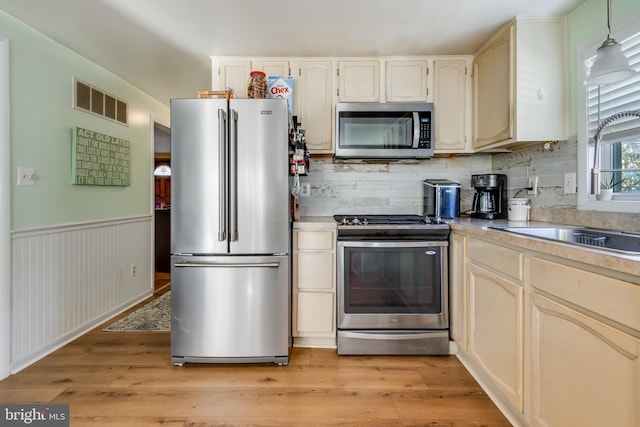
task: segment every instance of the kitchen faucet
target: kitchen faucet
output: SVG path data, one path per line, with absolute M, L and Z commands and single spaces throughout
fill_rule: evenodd
M 598 194 L 600 185 L 599 149 L 598 148 L 602 135 L 603 130 L 609 126 L 614 121 L 626 117 L 635 117 L 640 118 L 640 110 L 629 110 L 616 113 L 608 117 L 601 122 L 596 131 L 594 137 L 595 142 L 594 149 L 594 161 L 591 173 L 591 194 Z

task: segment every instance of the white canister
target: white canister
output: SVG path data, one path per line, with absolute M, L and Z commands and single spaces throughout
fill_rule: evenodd
M 508 220 L 513 221 L 529 221 L 529 212 L 531 207 L 529 204 L 529 198 L 512 198 L 508 200 Z

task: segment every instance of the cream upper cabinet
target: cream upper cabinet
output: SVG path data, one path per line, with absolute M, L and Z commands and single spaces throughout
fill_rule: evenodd
M 234 59 L 230 60 L 224 59 L 213 62 L 213 90 L 225 90 L 227 87 L 232 88 L 237 98 L 247 98 L 247 89 L 248 81 L 252 67 L 251 60 L 244 60 Z
M 338 65 L 339 88 L 338 97 L 340 102 L 380 102 L 380 60 L 347 60 L 345 61 L 340 61 Z
M 289 60 L 269 59 L 232 59 L 221 58 L 212 60 L 213 71 L 212 86 L 214 90 L 223 90 L 229 87 L 233 89 L 237 98 L 247 98 L 247 88 L 251 70 L 259 70 L 264 72 L 268 76 L 289 76 L 291 72 L 290 68 L 290 64 Z
M 470 136 L 471 111 L 470 98 L 471 90 L 470 59 L 434 59 L 433 64 L 433 97 L 435 118 L 434 123 L 435 152 L 447 152 L 451 153 L 471 151 Z
M 294 96 L 297 96 L 298 112 L 298 120 L 306 133 L 307 146 L 311 154 L 329 154 L 334 151 L 333 144 L 332 120 L 333 104 L 333 61 L 324 61 L 302 60 L 300 64 L 298 81 L 294 91 Z
M 386 102 L 425 102 L 429 101 L 429 84 L 428 79 L 429 77 L 428 60 L 388 60 L 385 62 Z
M 255 61 L 254 62 L 254 69 L 259 70 L 265 72 L 267 77 L 271 76 L 275 76 L 286 77 L 291 75 L 290 63 L 288 60 L 268 59 L 260 59 Z
M 567 33 L 565 17 L 544 18 L 522 18 L 518 17 L 489 40 L 475 56 L 473 67 L 474 102 L 473 107 L 474 149 L 489 149 L 507 147 L 516 143 L 567 139 L 567 57 Z
M 611 426 L 630 427 L 640 425 L 640 340 L 559 303 L 534 293 L 531 299 L 531 400 L 530 417 L 532 426 L 572 426 L 591 427 Z

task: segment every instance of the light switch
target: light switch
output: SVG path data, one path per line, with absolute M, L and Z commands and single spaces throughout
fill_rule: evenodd
M 565 173 L 564 176 L 564 188 L 563 193 L 566 194 L 575 194 L 576 192 L 576 173 Z
M 36 182 L 37 177 L 35 168 L 25 167 L 18 167 L 17 185 L 22 186 L 34 186 Z

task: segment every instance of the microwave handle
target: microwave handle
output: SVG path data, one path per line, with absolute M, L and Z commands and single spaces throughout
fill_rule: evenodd
M 412 148 L 416 150 L 419 146 L 420 132 L 420 116 L 419 112 L 413 112 L 413 141 Z

